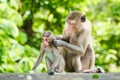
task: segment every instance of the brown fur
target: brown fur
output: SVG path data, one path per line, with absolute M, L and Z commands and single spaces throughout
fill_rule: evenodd
M 46 51 L 46 65 L 48 70 L 48 74 L 51 75 L 55 73 L 53 72 L 60 72 L 64 71 L 65 63 L 63 58 L 61 54 L 60 53 L 59 49 L 53 44 L 54 37 L 52 33 L 49 31 L 47 31 L 43 33 L 42 36 L 41 51 L 39 56 L 33 68 L 31 69 L 34 70 L 35 70 L 37 66 L 38 66 L 42 59 L 44 54 L 45 54 Z
M 66 25 L 63 32 L 63 38 L 62 36 L 61 40 L 55 40 L 54 42 L 57 46 L 61 46 L 62 48 L 62 53 L 64 57 L 66 65 L 65 67 L 65 71 L 68 72 L 90 72 L 94 71 L 95 59 L 94 51 L 92 46 L 91 43 L 91 24 L 89 20 L 88 20 L 84 14 L 79 11 L 72 11 L 67 17 L 66 21 Z

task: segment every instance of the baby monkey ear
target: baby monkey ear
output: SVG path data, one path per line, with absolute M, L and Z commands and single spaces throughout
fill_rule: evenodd
M 84 15 L 82 16 L 81 17 L 81 22 L 85 22 L 86 20 L 86 16 Z

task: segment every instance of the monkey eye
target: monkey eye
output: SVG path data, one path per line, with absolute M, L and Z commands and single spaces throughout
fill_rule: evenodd
M 43 41 L 41 42 L 46 41 L 48 40 L 45 38 L 40 39 Z
M 45 41 L 48 41 L 48 39 L 45 39 Z
M 67 23 L 71 25 L 75 25 L 75 21 L 73 20 L 67 20 Z

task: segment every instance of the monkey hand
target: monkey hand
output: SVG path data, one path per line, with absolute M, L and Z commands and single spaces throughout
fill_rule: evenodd
M 54 44 L 57 46 L 64 46 L 66 42 L 65 42 L 61 40 L 54 40 Z
M 54 39 L 61 40 L 62 38 L 62 36 L 61 35 L 57 35 L 57 37 L 56 35 Z
M 105 71 L 101 68 L 100 67 L 96 69 L 96 73 L 104 73 Z
M 54 69 L 50 69 L 48 73 L 48 75 L 53 75 L 54 73 Z

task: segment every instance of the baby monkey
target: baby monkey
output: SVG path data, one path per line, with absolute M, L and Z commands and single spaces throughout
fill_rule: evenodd
M 55 71 L 56 72 L 59 73 L 63 71 L 64 71 L 65 63 L 61 53 L 60 54 L 60 50 L 55 46 L 53 42 L 55 38 L 52 33 L 53 32 L 47 31 L 45 31 L 42 35 L 42 36 L 41 51 L 39 56 L 33 68 L 32 67 L 32 71 L 34 71 L 38 65 L 39 65 L 42 60 L 45 53 L 46 53 L 46 64 L 48 71 L 48 75 L 53 75 Z

